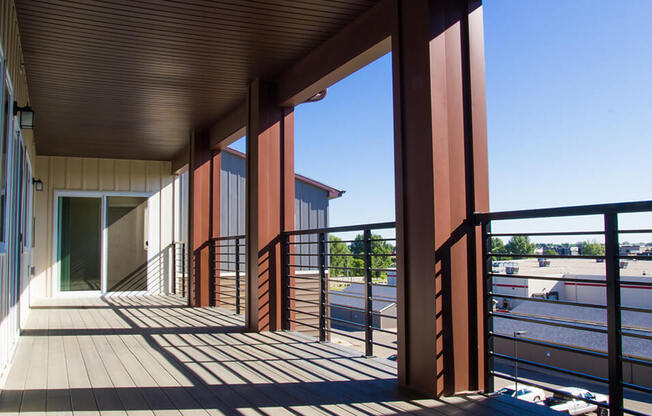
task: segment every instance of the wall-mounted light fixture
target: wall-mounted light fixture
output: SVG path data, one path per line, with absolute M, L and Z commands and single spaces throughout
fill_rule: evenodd
M 33 178 L 32 181 L 36 192 L 37 191 L 43 191 L 43 182 L 42 180 Z
M 21 129 L 33 129 L 34 125 L 34 112 L 28 103 L 28 105 L 24 107 L 20 107 L 17 102 L 14 101 L 14 107 L 13 111 L 14 117 L 20 111 L 20 117 L 19 117 Z

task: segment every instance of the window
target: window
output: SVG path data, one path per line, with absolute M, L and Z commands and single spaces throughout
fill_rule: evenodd
M 8 81 L 5 77 L 4 58 L 0 56 L 0 72 L 2 75 L 2 86 L 3 90 L 0 105 L 2 112 L 0 115 L 0 245 L 5 244 L 6 232 L 5 228 L 6 223 L 7 185 L 6 166 L 7 168 L 7 150 L 10 139 L 11 126 L 12 108 L 13 97 L 9 86 Z

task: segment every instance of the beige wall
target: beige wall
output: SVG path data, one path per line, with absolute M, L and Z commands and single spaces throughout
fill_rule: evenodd
M 152 258 L 173 242 L 173 184 L 174 178 L 170 173 L 171 169 L 170 162 L 84 158 L 37 156 L 35 166 L 35 176 L 44 182 L 44 191 L 35 193 L 35 215 L 36 219 L 34 260 L 36 271 L 31 283 L 32 298 L 47 297 L 54 295 L 55 285 L 53 278 L 56 258 L 54 252 L 55 190 L 122 192 L 142 192 L 151 193 L 149 200 L 149 248 L 148 257 Z

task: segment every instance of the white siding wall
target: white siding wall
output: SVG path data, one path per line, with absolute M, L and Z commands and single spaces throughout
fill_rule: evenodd
M 54 253 L 55 190 L 62 190 L 115 192 L 142 192 L 151 193 L 148 208 L 150 225 L 148 258 L 152 258 L 165 250 L 172 250 L 169 246 L 173 241 L 173 185 L 174 177 L 170 173 L 171 167 L 170 162 L 84 158 L 37 156 L 34 176 L 44 181 L 44 191 L 35 193 L 36 231 L 34 258 L 36 273 L 31 282 L 31 293 L 33 298 L 53 296 L 55 286 L 54 277 L 55 258 Z M 169 271 L 167 265 L 163 265 L 164 274 Z

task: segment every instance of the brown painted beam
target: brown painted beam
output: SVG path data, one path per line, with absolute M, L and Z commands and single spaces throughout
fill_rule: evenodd
M 196 130 L 191 144 L 190 161 L 191 171 L 190 194 L 192 217 L 189 225 L 192 230 L 192 257 L 193 279 L 192 283 L 193 295 L 191 302 L 193 306 L 210 306 L 210 249 L 211 183 L 211 163 L 212 159 L 209 147 L 209 135 L 207 130 Z
M 248 109 L 245 101 L 237 106 L 223 117 L 210 128 L 210 141 L 209 145 L 211 149 L 223 149 L 246 134 L 247 114 Z
M 293 153 L 293 112 L 278 107 L 275 92 L 276 88 L 274 84 L 256 80 L 250 85 L 249 100 L 247 155 L 247 193 L 246 197 L 247 211 L 246 225 L 247 243 L 246 254 L 248 270 L 246 325 L 249 331 L 282 330 L 281 240 L 281 232 L 291 217 L 293 225 L 294 190 Z M 293 200 L 289 204 L 291 194 Z
M 390 35 L 392 22 L 393 0 L 381 0 L 380 2 L 319 47 L 314 50 L 290 68 L 282 73 L 278 79 L 278 102 L 282 107 L 296 106 L 321 91 L 389 52 L 391 48 Z
M 210 234 L 211 238 L 215 238 L 220 237 L 221 190 L 221 161 L 222 159 L 221 152 L 213 152 L 211 159 L 211 175 L 210 198 Z M 211 300 L 213 305 L 220 306 L 220 272 L 218 264 L 216 261 L 219 257 L 220 248 L 211 247 L 211 257 L 212 273 L 214 277 L 212 285 L 212 291 L 213 295 Z
M 484 99 L 484 71 L 482 51 L 482 19 L 480 5 L 464 0 L 398 0 L 393 43 L 396 131 L 397 232 L 399 283 L 398 291 L 399 331 L 399 382 L 406 387 L 428 394 L 439 395 L 478 389 L 483 365 L 480 344 L 482 303 L 478 297 L 481 280 L 479 262 L 479 235 L 471 220 L 474 211 L 488 208 L 487 156 Z

